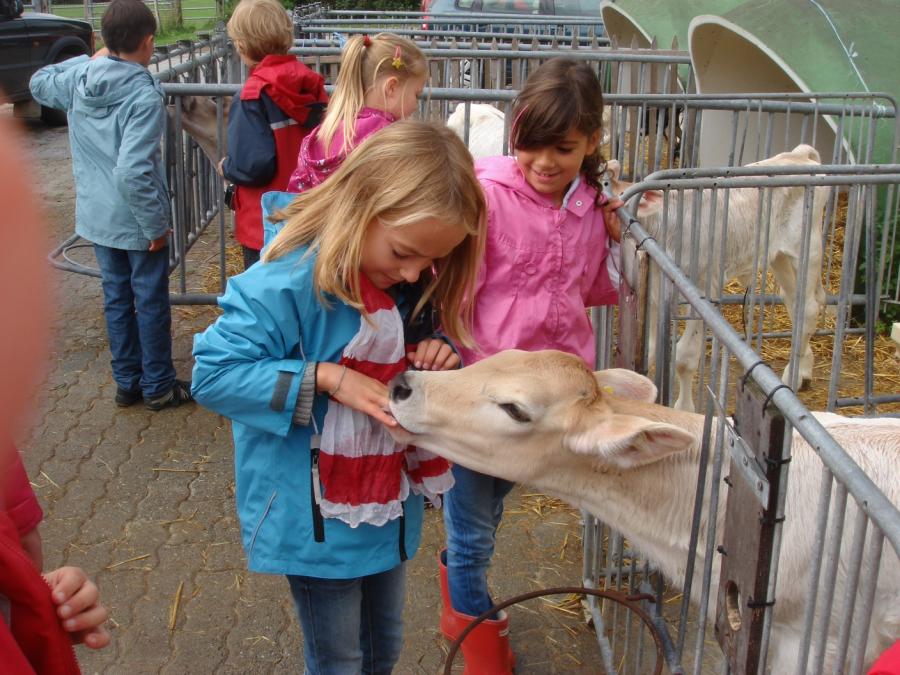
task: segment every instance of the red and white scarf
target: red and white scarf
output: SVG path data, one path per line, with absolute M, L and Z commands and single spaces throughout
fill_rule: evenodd
M 353 527 L 363 523 L 379 526 L 402 515 L 402 503 L 411 491 L 439 503 L 438 495 L 450 489 L 454 480 L 447 460 L 422 449 L 398 444 L 382 424 L 369 416 L 331 399 L 325 416 L 319 459 L 319 470 L 323 491 L 320 507 L 323 517 L 338 518 Z M 393 299 L 385 292 L 377 288 L 362 274 L 360 278 L 362 300 L 370 319 L 361 321 L 359 331 L 345 347 L 340 363 L 386 384 L 396 375 L 406 370 L 407 363 L 402 320 Z

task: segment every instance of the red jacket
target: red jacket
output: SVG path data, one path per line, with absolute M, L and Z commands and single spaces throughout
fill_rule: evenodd
M 290 55 L 268 55 L 252 70 L 238 97 L 233 101 L 228 124 L 228 154 L 222 169 L 225 177 L 236 185 L 234 200 L 235 216 L 235 236 L 242 245 L 255 250 L 262 249 L 263 239 L 260 199 L 264 192 L 285 190 L 294 168 L 301 143 L 306 134 L 320 122 L 327 99 L 323 78 Z
M 0 596 L 9 601 L 9 624 L 0 616 L 0 669 L 5 674 L 76 675 L 80 672 L 69 635 L 63 630 L 50 595 L 50 589 L 20 546 L 17 529 L 5 513 L 0 512 Z
M 16 528 L 20 537 L 34 529 L 42 520 L 43 512 L 29 482 L 17 450 L 12 446 L 8 452 L 0 452 L 0 510 L 4 510 L 12 521 Z

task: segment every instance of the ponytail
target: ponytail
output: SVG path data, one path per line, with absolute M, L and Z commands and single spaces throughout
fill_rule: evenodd
M 335 151 L 346 153 L 355 145 L 355 121 L 365 104 L 366 94 L 384 74 L 394 75 L 402 81 L 412 77 L 423 77 L 427 74 L 426 59 L 421 50 L 412 41 L 390 33 L 381 33 L 371 38 L 367 35 L 354 36 L 348 40 L 342 53 L 340 67 L 334 90 L 328 105 L 325 117 L 317 133 L 319 141 L 328 153 L 333 139 L 339 128 L 343 128 L 344 146 Z M 400 66 L 394 65 L 399 53 Z

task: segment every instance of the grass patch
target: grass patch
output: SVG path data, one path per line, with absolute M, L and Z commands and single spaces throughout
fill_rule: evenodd
M 195 39 L 197 31 L 212 30 L 217 24 L 217 6 L 215 0 L 182 0 L 182 14 L 181 21 L 175 16 L 172 2 L 160 2 L 158 6 L 153 1 L 145 2 L 155 15 L 159 15 L 159 30 L 157 34 L 156 43 L 160 45 L 170 44 L 183 39 Z M 62 17 L 86 20 L 84 4 L 61 4 L 53 3 L 51 12 Z M 102 14 L 105 9 L 105 4 L 95 4 L 93 7 L 92 24 L 98 33 Z M 98 38 L 98 48 L 102 43 Z

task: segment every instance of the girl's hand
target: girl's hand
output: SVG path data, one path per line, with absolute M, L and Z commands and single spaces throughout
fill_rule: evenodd
M 326 393 L 342 404 L 364 413 L 389 427 L 395 427 L 398 423 L 389 413 L 385 412 L 389 404 L 387 385 L 347 367 L 329 362 L 320 362 L 317 368 L 316 383 L 318 392 Z
M 621 242 L 621 222 L 615 210 L 625 205 L 621 199 L 611 199 L 601 207 L 604 214 L 604 219 L 609 237 L 616 242 Z
M 108 611 L 99 601 L 99 591 L 96 585 L 88 579 L 84 571 L 76 567 L 62 567 L 45 574 L 44 578 L 50 587 L 52 600 L 57 607 L 57 613 L 65 630 L 70 633 L 73 641 L 94 649 L 105 647 L 110 641 L 110 634 L 104 625 L 108 617 Z
M 450 370 L 458 367 L 461 360 L 446 341 L 435 338 L 428 338 L 417 344 L 416 351 L 407 353 L 407 358 L 416 368 L 424 370 Z

